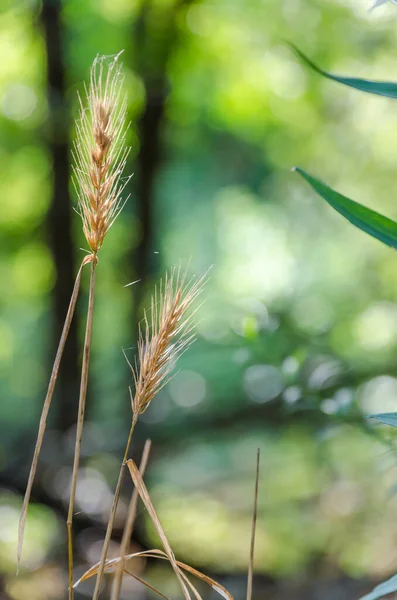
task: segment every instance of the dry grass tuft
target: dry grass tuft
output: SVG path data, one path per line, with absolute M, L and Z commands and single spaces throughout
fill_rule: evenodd
M 139 329 L 138 352 L 138 361 L 139 365 L 131 366 L 136 390 L 131 395 L 133 413 L 136 418 L 145 411 L 156 394 L 166 385 L 176 361 L 194 340 L 192 316 L 187 314 L 193 303 L 202 291 L 206 276 L 186 282 L 186 273 L 181 273 L 181 269 L 174 269 L 165 278 L 155 290 L 152 300 L 149 315 L 146 311 L 142 325 Z
M 90 284 L 82 365 L 73 467 L 67 520 L 69 576 L 69 600 L 74 600 L 74 589 L 80 582 L 97 575 L 93 600 L 98 600 L 104 572 L 113 567 L 116 571 L 111 600 L 119 600 L 123 574 L 128 573 L 165 600 L 169 600 L 162 592 L 126 569 L 126 560 L 137 557 L 148 557 L 167 561 L 171 564 L 186 600 L 191 600 L 191 592 L 196 600 L 203 600 L 187 573 L 210 585 L 212 589 L 226 600 L 234 599 L 222 585 L 188 565 L 176 560 L 143 480 L 151 443 L 146 443 L 140 468 L 131 460 L 127 460 L 134 430 L 140 415 L 145 412 L 153 399 L 169 380 L 176 361 L 195 339 L 192 305 L 203 290 L 206 275 L 188 280 L 185 272 L 175 268 L 161 281 L 152 298 L 150 310 L 146 312 L 139 329 L 138 356 L 134 367 L 130 364 L 135 384 L 133 392 L 130 388 L 132 407 L 131 426 L 114 496 L 100 561 L 90 569 L 73 586 L 73 527 L 75 499 L 85 412 L 92 336 L 97 256 L 106 235 L 124 205 L 122 194 L 130 178 L 122 178 L 129 151 L 126 145 L 126 98 L 122 93 L 123 78 L 118 55 L 112 58 L 97 57 L 91 69 L 90 85 L 86 92 L 86 107 L 79 96 L 81 111 L 80 118 L 77 122 L 77 137 L 74 147 L 74 182 L 78 197 L 78 211 L 82 219 L 83 230 L 91 252 L 82 262 L 76 280 L 51 376 L 40 422 L 38 436 L 20 521 L 18 544 L 18 564 L 20 560 L 28 506 L 49 410 L 64 348 L 75 309 L 84 265 L 91 264 Z M 135 486 L 128 513 L 119 558 L 107 561 L 107 552 L 124 476 L 127 466 Z M 154 549 L 131 554 L 127 553 L 137 511 L 138 497 L 142 500 L 165 550 Z M 257 472 L 247 595 L 247 600 L 251 600 L 259 467 L 258 453 Z
M 119 60 L 120 53 L 109 61 L 107 57 L 97 56 L 91 69 L 90 84 L 89 89 L 86 88 L 86 107 L 79 95 L 81 112 L 80 119 L 76 122 L 77 134 L 73 152 L 74 164 L 74 182 L 79 201 L 79 212 L 82 219 L 84 233 L 90 248 L 95 255 L 102 246 L 106 234 L 123 207 L 122 193 L 130 178 L 121 179 L 130 149 L 126 145 L 126 121 L 127 101 L 126 96 L 122 94 L 123 77 Z

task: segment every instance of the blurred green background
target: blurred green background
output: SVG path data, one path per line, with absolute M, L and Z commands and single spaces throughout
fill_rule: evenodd
M 128 386 L 133 382 L 121 349 L 133 360 L 137 323 L 155 282 L 170 266 L 182 264 L 198 274 L 213 266 L 198 319 L 198 341 L 180 360 L 178 374 L 153 403 L 138 425 L 132 456 L 138 459 L 145 439 L 150 436 L 154 445 L 146 480 L 176 556 L 218 579 L 238 598 L 243 598 L 248 560 L 256 447 L 262 452 L 254 596 L 261 599 L 351 600 L 397 569 L 397 471 L 393 432 L 367 422 L 362 415 L 397 409 L 397 255 L 354 228 L 320 201 L 290 169 L 298 163 L 343 193 L 397 219 L 397 113 L 394 101 L 361 94 L 319 78 L 303 67 L 284 41 L 291 40 L 323 67 L 341 74 L 378 79 L 396 79 L 396 7 L 387 4 L 370 14 L 366 0 L 63 0 L 3 0 L 0 16 L 0 470 L 0 600 L 46 600 L 64 598 L 66 586 L 65 519 L 72 460 L 87 277 L 64 358 L 29 513 L 23 567 L 15 578 L 17 522 L 52 360 L 84 244 L 70 177 L 70 149 L 77 112 L 77 91 L 82 91 L 95 55 L 125 51 L 123 58 L 129 104 L 131 197 L 101 250 L 98 272 L 91 375 L 75 526 L 76 577 L 97 560 L 131 416 Z M 168 567 L 144 562 L 133 565 L 166 593 L 179 594 Z M 159 547 L 144 510 L 140 511 L 132 548 Z M 127 485 L 110 552 L 116 557 L 130 489 Z M 126 579 L 122 598 L 147 598 L 147 592 L 135 581 Z M 92 582 L 85 583 L 75 598 L 90 598 Z

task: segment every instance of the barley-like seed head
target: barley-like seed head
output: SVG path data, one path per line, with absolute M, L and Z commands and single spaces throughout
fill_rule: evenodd
M 135 418 L 146 410 L 154 396 L 165 386 L 169 379 L 171 371 L 180 355 L 188 348 L 195 339 L 193 318 L 195 311 L 189 313 L 189 309 L 202 291 L 206 276 L 186 281 L 186 273 L 181 273 L 181 269 L 173 269 L 155 289 L 150 310 L 145 313 L 143 321 L 139 328 L 138 351 L 138 359 L 133 368 L 130 364 L 133 374 L 135 386 L 134 392 L 130 389 L 133 413 Z
M 106 234 L 126 202 L 121 197 L 129 178 L 122 177 L 130 149 L 126 145 L 126 119 L 127 103 L 126 96 L 122 94 L 123 75 L 118 55 L 111 58 L 99 56 L 94 61 L 91 71 L 89 88 L 85 88 L 86 103 L 79 96 L 80 106 L 80 118 L 76 122 L 77 133 L 73 151 L 74 165 L 74 183 L 78 197 L 78 211 L 82 219 L 84 233 L 92 253 L 96 255 L 103 243 Z

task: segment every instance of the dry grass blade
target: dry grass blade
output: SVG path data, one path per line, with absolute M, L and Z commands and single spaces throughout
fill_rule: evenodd
M 170 600 L 169 598 L 156 588 L 143 579 L 124 568 L 124 572 L 131 576 L 136 580 L 152 591 L 156 593 L 165 600 Z
M 121 466 L 115 492 L 109 517 L 104 541 L 101 555 L 101 559 L 98 565 L 97 578 L 94 591 L 93 598 L 92 600 L 97 600 L 100 593 L 101 584 L 105 568 L 108 549 L 111 538 L 112 532 L 120 495 L 125 472 L 125 462 L 127 459 L 130 446 L 137 420 L 135 417 L 132 422 L 126 446 L 123 460 Z
M 17 556 L 18 568 L 21 561 L 24 535 L 28 508 L 39 457 L 45 432 L 47 419 L 53 395 L 63 353 L 74 314 L 80 287 L 82 269 L 86 261 L 83 262 L 78 271 L 63 328 L 52 370 L 44 403 L 40 420 L 38 434 L 25 494 L 19 523 Z
M 196 588 L 189 579 L 185 573 L 181 570 L 180 573 L 183 580 L 187 585 L 195 596 L 196 600 L 203 600 L 202 597 Z M 178 560 L 177 563 L 178 565 Z
M 188 565 L 179 561 L 177 561 L 178 566 L 183 569 L 200 579 L 210 586 L 215 591 L 227 600 L 234 600 L 233 596 L 230 593 L 226 588 L 208 576 Z
M 155 510 L 144 482 L 134 461 L 128 459 L 127 465 L 134 483 L 146 508 L 166 553 L 181 587 L 183 593 L 186 600 L 191 600 L 190 594 L 182 577 L 170 545 L 160 521 Z
M 259 479 L 260 451 L 259 447 L 257 451 L 256 471 L 253 512 L 252 527 L 251 536 L 250 551 L 249 564 L 247 584 L 247 594 L 246 596 L 247 600 L 252 600 L 253 575 L 254 559 L 255 543 L 255 539 L 257 516 L 258 495 Z
M 116 571 L 111 594 L 111 600 L 116 600 L 119 598 L 125 562 L 124 558 L 127 554 L 130 541 L 133 529 L 134 522 L 136 517 L 139 494 L 136 486 L 133 491 L 128 510 L 126 523 L 124 529 L 120 550 L 120 560 L 117 564 Z M 143 479 L 146 469 L 151 448 L 151 440 L 146 440 L 139 468 L 139 471 L 142 479 Z
M 80 456 L 84 419 L 87 388 L 93 323 L 93 315 L 95 288 L 95 278 L 96 260 L 91 260 L 91 270 L 89 294 L 86 328 L 83 352 L 83 358 L 81 376 L 76 436 L 72 477 L 71 488 L 67 520 L 68 546 L 69 578 L 69 600 L 73 600 L 73 545 L 72 530 L 76 490 Z
M 85 572 L 73 586 L 75 588 L 79 586 L 83 582 L 97 575 L 100 564 L 100 562 L 97 562 Z M 163 553 L 159 550 L 148 550 L 135 553 L 124 556 L 125 560 L 130 560 L 134 558 L 141 558 L 146 556 L 150 556 L 154 553 L 158 552 Z M 113 559 L 108 559 L 105 564 L 105 569 L 108 571 L 114 568 L 121 559 L 121 557 L 117 557 Z
M 209 586 L 226 600 L 234 600 L 234 598 L 226 588 L 211 578 L 190 566 L 180 561 L 176 561 L 176 564 L 182 569 L 200 579 Z M 154 558 L 169 561 L 169 558 L 164 551 L 157 549 L 152 549 L 130 554 L 124 557 L 125 560 L 130 560 L 134 558 Z M 80 579 L 75 583 L 74 587 L 76 587 L 82 582 L 96 575 L 99 567 L 99 563 L 97 563 L 84 573 Z M 117 557 L 106 562 L 106 569 L 108 570 L 115 567 L 121 561 L 121 557 Z
M 139 329 L 138 352 L 138 359 L 139 367 L 130 365 L 133 373 L 135 388 L 134 394 L 131 393 L 132 406 L 134 415 L 142 414 L 148 407 L 153 398 L 166 384 L 177 359 L 184 352 L 194 339 L 192 318 L 194 314 L 187 315 L 188 311 L 202 290 L 206 276 L 186 282 L 186 273 L 181 273 L 181 269 L 174 269 L 165 278 L 156 289 L 152 298 L 150 313 L 145 312 L 143 324 Z
M 124 568 L 124 572 L 131 576 L 149 589 L 150 589 L 166 600 L 170 600 L 167 596 L 146 581 L 135 574 Z M 74 588 L 78 587 L 79 584 L 96 575 L 98 571 L 99 564 L 99 562 L 92 567 L 74 584 Z M 106 566 L 109 569 L 116 565 L 120 558 L 107 561 Z M 142 553 L 138 553 L 129 555 L 124 558 L 126 559 L 137 558 L 141 556 Z
M 89 90 L 86 89 L 86 107 L 80 97 L 80 119 L 76 122 L 77 134 L 73 152 L 74 164 L 74 182 L 79 202 L 79 210 L 82 220 L 84 233 L 91 250 L 95 255 L 102 246 L 105 236 L 120 212 L 124 204 L 122 194 L 130 178 L 121 179 L 130 149 L 126 145 L 126 122 L 127 100 L 122 94 L 123 78 L 118 54 L 110 60 L 106 57 L 97 57 L 92 66 Z

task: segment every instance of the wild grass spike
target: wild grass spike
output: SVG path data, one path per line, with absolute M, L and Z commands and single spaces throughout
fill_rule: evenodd
M 123 78 L 119 58 L 121 53 L 110 60 L 106 57 L 99 56 L 95 59 L 91 71 L 89 89 L 86 88 L 86 106 L 79 95 L 81 113 L 80 118 L 76 123 L 77 134 L 73 152 L 74 164 L 74 183 L 78 197 L 79 206 L 78 210 L 82 219 L 84 233 L 91 251 L 96 255 L 100 248 L 109 229 L 125 204 L 122 195 L 129 178 L 122 178 L 130 148 L 126 147 L 126 136 L 127 126 L 126 122 L 127 100 L 122 92 Z
M 155 290 L 151 303 L 149 314 L 145 312 L 143 324 L 139 329 L 138 352 L 138 365 L 131 366 L 136 390 L 131 395 L 133 414 L 138 415 L 145 411 L 154 397 L 168 381 L 172 370 L 177 359 L 186 349 L 194 339 L 192 320 L 192 315 L 187 315 L 188 310 L 201 292 L 206 275 L 194 281 L 186 282 L 186 273 L 181 273 L 180 269 L 174 269 L 165 278 Z

